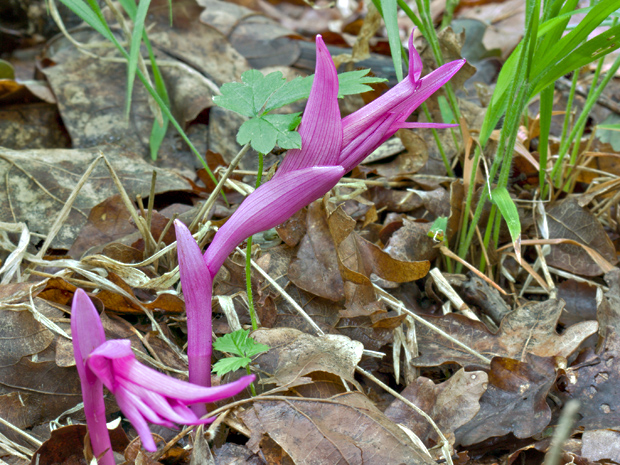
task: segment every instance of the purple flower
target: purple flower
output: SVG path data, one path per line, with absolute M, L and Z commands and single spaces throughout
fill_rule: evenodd
M 178 380 L 158 372 L 139 363 L 132 352 L 129 340 L 111 340 L 106 342 L 102 324 L 96 309 L 84 291 L 77 289 L 72 306 L 71 326 L 76 364 L 81 379 L 85 413 L 94 454 L 102 457 L 99 462 L 104 465 L 114 465 L 114 460 L 106 425 L 102 385 L 114 394 L 121 410 L 139 434 L 144 448 L 148 451 L 155 451 L 156 447 L 146 422 L 172 427 L 174 423 L 185 424 L 202 424 L 211 422 L 215 418 L 201 419 L 186 405 L 197 403 L 212 402 L 234 396 L 243 390 L 254 380 L 255 376 L 245 376 L 234 382 L 216 387 L 205 387 Z
M 405 123 L 411 113 L 454 75 L 464 64 L 466 60 L 458 60 L 444 65 L 421 79 L 422 60 L 413 46 L 413 37 L 409 41 L 409 74 L 406 79 L 382 96 L 351 115 L 341 119 L 337 100 L 338 90 L 338 79 L 333 61 L 320 35 L 316 39 L 317 58 L 315 78 L 299 130 L 302 141 L 302 149 L 289 150 L 273 179 L 261 186 L 246 199 L 232 216 L 219 230 L 203 257 L 213 278 L 226 258 L 242 240 L 256 233 L 273 227 L 283 222 L 299 209 L 317 199 L 333 188 L 341 177 L 360 163 L 370 153 L 401 128 L 443 128 L 457 126 L 452 124 L 426 123 Z
M 188 337 L 188 349 L 189 381 L 197 385 L 209 387 L 211 383 L 212 327 L 212 312 L 211 308 L 212 282 L 211 275 L 203 259 L 201 250 L 188 229 L 181 221 L 175 219 L 174 223 L 177 241 L 177 250 L 181 283 L 186 306 Z M 203 416 L 206 412 L 206 406 L 202 404 L 192 405 L 192 409 L 198 416 Z

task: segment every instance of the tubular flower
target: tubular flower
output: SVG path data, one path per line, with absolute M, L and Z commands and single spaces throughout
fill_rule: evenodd
M 211 275 L 202 257 L 202 252 L 186 226 L 178 219 L 174 223 L 177 241 L 177 248 L 180 276 L 186 307 L 188 335 L 188 351 L 189 382 L 207 387 L 211 386 L 212 325 L 211 318 L 212 314 L 211 307 L 212 285 Z M 192 409 L 198 416 L 203 416 L 206 412 L 206 406 L 202 404 L 192 405 Z
M 422 60 L 413 46 L 413 36 L 409 41 L 409 72 L 408 77 L 385 94 L 351 115 L 341 119 L 337 100 L 338 92 L 338 78 L 333 61 L 320 35 L 316 39 L 317 60 L 314 82 L 299 130 L 302 141 L 302 149 L 289 150 L 274 177 L 251 194 L 217 233 L 203 256 L 212 278 L 216 274 L 226 258 L 242 240 L 256 233 L 273 227 L 283 222 L 299 209 L 317 199 L 333 188 L 341 177 L 360 163 L 370 153 L 401 128 L 443 128 L 457 126 L 452 124 L 424 123 L 405 123 L 411 113 L 454 75 L 464 65 L 465 59 L 447 63 L 421 79 Z
M 101 457 L 100 464 L 113 465 L 114 461 L 105 421 L 102 385 L 114 394 L 121 410 L 139 434 L 144 448 L 148 451 L 155 451 L 156 447 L 146 422 L 172 427 L 174 423 L 185 424 L 202 424 L 211 422 L 215 418 L 201 419 L 186 405 L 197 403 L 212 402 L 234 396 L 247 387 L 254 379 L 253 375 L 243 377 L 232 383 L 216 387 L 205 387 L 178 380 L 158 372 L 139 363 L 132 352 L 129 340 L 111 340 L 106 342 L 101 320 L 94 306 L 84 291 L 78 289 L 73 300 L 71 323 L 75 358 L 82 385 L 85 412 L 94 454 Z

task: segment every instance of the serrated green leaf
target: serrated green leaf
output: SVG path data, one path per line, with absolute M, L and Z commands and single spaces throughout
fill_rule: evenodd
M 214 371 L 217 375 L 222 376 L 230 372 L 232 372 L 245 367 L 251 362 L 251 359 L 247 357 L 229 357 L 227 358 L 221 359 L 213 365 L 212 371 Z
M 296 114 L 280 115 L 269 114 L 261 117 L 251 119 L 243 123 L 239 130 L 237 137 L 237 142 L 242 145 L 250 143 L 253 149 L 260 153 L 268 153 L 275 147 L 276 143 L 286 149 L 297 148 L 301 148 L 301 138 L 298 133 L 291 132 L 288 128 L 294 124 L 299 115 L 297 112 Z
M 314 75 L 311 75 L 303 78 L 299 77 L 287 82 L 273 93 L 269 99 L 265 108 L 265 113 L 305 98 L 308 98 L 312 86 Z
M 240 329 L 217 339 L 213 344 L 213 348 L 219 351 L 228 353 L 244 357 L 252 357 L 252 356 L 270 349 L 270 347 L 256 342 L 249 335 L 249 330 Z
M 245 84 L 249 86 L 253 92 L 253 111 L 256 116 L 262 113 L 266 102 L 272 94 L 286 83 L 286 81 L 283 77 L 281 72 L 277 71 L 264 76 L 259 70 L 250 70 L 243 73 L 242 78 Z
M 266 345 L 258 343 L 253 339 L 250 336 L 247 340 L 245 353 L 247 357 L 251 357 L 260 353 L 265 352 L 270 350 L 270 347 Z
M 361 70 L 356 70 L 342 73 L 338 75 L 339 81 L 339 92 L 338 97 L 341 98 L 347 95 L 354 95 L 374 90 L 367 84 L 386 82 L 387 80 L 382 78 L 378 78 L 373 76 L 367 76 L 371 69 L 363 69 Z
M 245 116 L 251 117 L 256 116 L 253 110 L 253 93 L 252 89 L 243 83 L 235 82 L 223 84 L 220 89 L 222 95 L 213 97 L 213 101 L 219 106 L 235 112 Z
M 308 98 L 310 93 L 314 77 L 313 75 L 304 78 L 298 77 L 288 82 L 273 93 L 269 99 L 265 108 L 265 113 L 302 99 Z M 371 69 L 361 69 L 342 73 L 338 75 L 339 85 L 339 92 L 338 97 L 341 98 L 347 95 L 355 95 L 373 90 L 368 84 L 384 82 L 387 80 L 367 75 Z
M 269 153 L 275 146 L 277 141 L 278 131 L 269 122 L 262 118 L 253 118 L 243 123 L 239 129 L 237 136 L 237 141 L 240 145 L 244 145 L 250 143 L 253 149 L 260 153 Z

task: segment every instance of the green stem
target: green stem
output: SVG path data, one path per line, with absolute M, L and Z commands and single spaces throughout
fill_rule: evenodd
M 571 142 L 578 143 L 575 139 L 582 125 L 585 125 L 588 116 L 593 107 L 609 82 L 614 76 L 620 67 L 620 56 L 618 56 L 605 76 L 594 92 L 588 96 L 585 105 L 569 135 L 561 146 L 557 160 L 552 171 L 551 178 L 558 181 L 558 187 L 562 180 L 561 177 L 561 165 L 564 157 L 568 152 Z
M 251 393 L 253 397 L 257 397 L 257 393 L 255 389 L 254 383 L 251 383 L 250 386 Z M 248 375 L 252 375 L 251 370 L 249 365 L 250 364 L 246 365 L 246 371 Z
M 441 155 L 442 159 L 447 172 L 448 176 L 455 177 L 454 173 L 451 168 L 450 163 L 443 147 L 437 131 L 435 128 L 431 128 L 433 135 Z M 424 112 L 426 117 L 429 122 L 432 122 L 432 117 L 426 103 L 422 103 L 421 107 Z
M 253 330 L 257 330 L 258 326 L 255 308 L 254 309 L 251 281 L 251 256 L 252 238 L 251 236 L 247 239 L 246 254 L 246 285 L 250 317 Z M 257 175 L 256 186 L 257 190 L 260 187 L 262 178 L 263 166 L 263 154 L 258 152 L 259 159 L 259 163 Z M 252 386 L 253 395 L 257 395 L 256 394 Z

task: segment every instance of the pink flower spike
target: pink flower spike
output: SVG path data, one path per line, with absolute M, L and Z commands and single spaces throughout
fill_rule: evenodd
M 207 387 L 211 385 L 212 326 L 212 309 L 211 305 L 212 289 L 212 277 L 203 259 L 201 250 L 188 229 L 181 221 L 175 219 L 174 223 L 177 241 L 177 250 L 181 283 L 186 305 L 188 336 L 188 342 L 189 382 Z M 206 413 L 206 405 L 196 405 L 191 408 L 200 417 Z
M 414 45 L 413 40 L 414 32 L 413 30 L 408 40 L 409 52 L 409 70 L 408 79 L 415 81 L 419 81 L 422 71 L 423 67 L 423 63 L 421 58 Z
M 87 365 L 116 397 L 120 408 L 134 426 L 140 435 L 143 446 L 148 451 L 155 451 L 156 448 L 148 429 L 147 422 L 167 425 L 179 420 L 182 415 L 185 424 L 203 424 L 211 422 L 214 418 L 201 419 L 189 409 L 184 411 L 178 408 L 186 404 L 213 402 L 234 396 L 242 391 L 255 379 L 255 375 L 245 376 L 234 382 L 216 387 L 204 387 L 172 378 L 140 364 L 135 358 L 129 340 L 110 340 L 101 345 L 92 352 L 87 360 Z
M 429 129 L 427 128 L 443 129 L 455 127 L 459 127 L 459 124 L 445 123 L 439 123 L 417 122 L 405 122 L 403 123 L 396 123 L 393 127 L 397 129 L 405 128 L 412 129 Z
M 105 342 L 105 333 L 98 313 L 90 299 L 82 289 L 77 289 L 73 298 L 71 314 L 71 328 L 75 362 L 80 379 L 85 413 L 91 443 L 94 456 L 99 457 L 100 465 L 115 465 L 113 453 L 105 418 L 105 407 L 103 393 L 103 384 L 91 370 L 86 366 L 85 361 L 91 352 L 101 344 Z
M 115 465 L 105 418 L 105 409 L 103 393 L 103 385 L 114 395 L 121 410 L 140 435 L 144 449 L 155 452 L 156 448 L 148 427 L 149 422 L 171 427 L 175 424 L 203 424 L 211 422 L 215 417 L 202 419 L 186 405 L 213 402 L 235 396 L 255 380 L 255 375 L 245 376 L 234 382 L 214 387 L 206 387 L 179 380 L 158 372 L 141 364 L 135 359 L 129 340 L 106 340 L 100 318 L 94 306 L 84 291 L 78 289 L 74 295 L 71 318 L 72 337 L 77 368 L 80 375 L 84 407 L 94 456 L 100 457 L 99 463 L 105 465 Z M 200 251 L 198 257 L 202 261 Z
M 288 151 L 287 155 L 278 170 L 276 177 L 291 171 L 316 166 L 336 166 L 342 143 L 342 127 L 338 102 L 338 78 L 335 66 L 331 56 L 320 35 L 316 36 L 316 64 L 315 75 L 312 88 L 299 130 L 302 141 L 302 148 Z
M 341 166 L 321 166 L 290 171 L 275 177 L 261 186 L 249 196 L 244 201 L 225 224 L 220 228 L 203 256 L 212 277 L 216 274 L 230 253 L 244 240 L 248 237 L 259 232 L 267 230 L 283 222 L 300 209 L 319 198 L 336 185 L 338 181 L 345 173 Z

